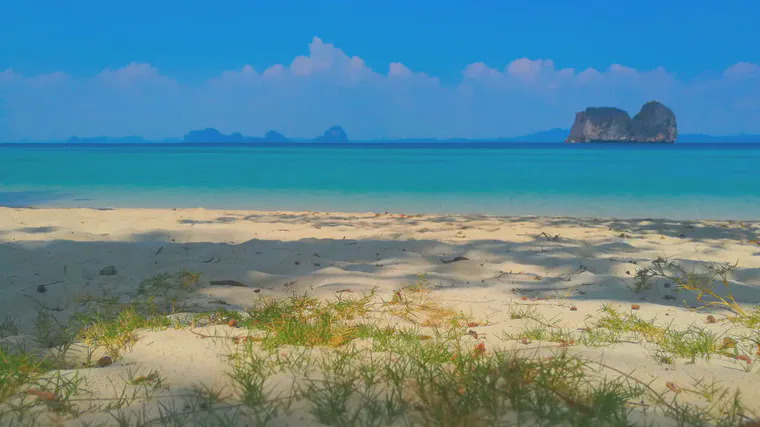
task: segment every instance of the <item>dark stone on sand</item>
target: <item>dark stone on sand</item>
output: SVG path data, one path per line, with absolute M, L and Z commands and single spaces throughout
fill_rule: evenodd
M 220 280 L 216 281 L 211 281 L 210 284 L 212 286 L 222 286 L 241 287 L 248 287 L 248 286 L 238 281 L 232 280 Z
M 113 276 L 117 274 L 117 271 L 115 266 L 107 266 L 100 270 L 99 274 L 102 276 Z
M 39 285 L 37 288 L 37 292 L 41 293 L 45 293 L 46 291 L 46 287 L 43 285 Z
M 110 356 L 102 356 L 97 362 L 97 366 L 100 367 L 105 367 L 110 365 L 114 362 Z
M 462 256 L 458 256 L 450 260 L 447 260 L 441 259 L 442 263 L 447 264 L 456 262 L 461 261 L 469 260 L 469 258 Z

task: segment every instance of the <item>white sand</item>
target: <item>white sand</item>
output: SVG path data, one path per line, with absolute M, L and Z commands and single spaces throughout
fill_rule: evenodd
M 75 310 L 74 295 L 129 295 L 142 280 L 162 272 L 174 273 L 181 269 L 203 273 L 200 296 L 193 297 L 204 306 L 212 307 L 220 299 L 234 307 L 247 307 L 260 295 L 284 296 L 306 292 L 321 297 L 334 297 L 337 290 L 348 289 L 358 292 L 376 287 L 382 297 L 414 282 L 422 273 L 435 288 L 433 295 L 451 306 L 489 321 L 477 331 L 488 336 L 488 347 L 498 345 L 503 331 L 518 332 L 526 323 L 508 316 L 509 304 L 533 305 L 548 318 L 558 317 L 570 331 L 582 327 L 587 316 L 597 314 L 602 304 L 611 304 L 628 313 L 633 303 L 640 305 L 639 316 L 666 324 L 707 326 L 720 333 L 735 326 L 723 324 L 705 325 L 706 314 L 723 315 L 722 310 L 694 311 L 683 308 L 683 300 L 694 303 L 690 295 L 675 293 L 663 283 L 637 294 L 631 290 L 636 271 L 658 257 L 670 258 L 690 268 L 706 261 L 739 263 L 730 283 L 737 299 L 748 308 L 760 302 L 760 247 L 755 241 L 760 235 L 760 223 L 713 221 L 626 220 L 610 219 L 414 215 L 220 211 L 197 209 L 169 210 L 10 209 L 0 207 L 0 314 L 19 317 L 21 336 L 32 333 L 37 309 L 45 305 L 63 322 Z M 180 394 L 199 382 L 226 384 L 226 366 L 219 343 L 201 339 L 184 329 L 144 333 L 123 359 L 107 369 L 85 369 L 80 373 L 88 379 L 87 388 L 109 396 L 114 393 L 114 381 L 129 368 L 161 369 L 174 393 Z M 574 345 L 574 350 L 636 375 L 663 391 L 667 381 L 687 385 L 695 378 L 713 379 L 741 390 L 747 406 L 760 412 L 760 378 L 757 367 L 746 373 L 739 361 L 720 356 L 690 364 L 680 359 L 673 365 L 658 365 L 642 344 L 624 344 L 594 349 Z M 208 286 L 212 280 L 237 280 L 249 287 Z M 99 276 L 100 269 L 115 265 L 117 275 Z M 461 255 L 469 260 L 447 263 L 441 262 Z M 310 423 L 294 415 L 291 424 Z M 542 232 L 559 237 L 556 241 L 540 236 Z M 47 285 L 45 293 L 37 293 L 37 285 Z M 533 296 L 556 299 L 532 301 Z M 505 346 L 522 344 L 503 341 Z

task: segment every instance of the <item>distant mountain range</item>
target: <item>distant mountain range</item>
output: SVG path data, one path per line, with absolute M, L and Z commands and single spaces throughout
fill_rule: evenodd
M 228 134 L 224 134 L 213 128 L 189 131 L 183 138 L 171 138 L 159 140 L 148 140 L 140 136 L 114 137 L 103 136 L 82 138 L 74 136 L 65 141 L 34 141 L 36 142 L 93 143 L 241 143 L 294 143 L 317 142 L 325 143 L 368 142 L 397 143 L 443 143 L 494 142 L 547 143 L 563 143 L 569 134 L 569 129 L 556 128 L 518 137 L 512 137 L 481 139 L 456 138 L 448 139 L 424 138 L 389 139 L 350 141 L 345 131 L 339 126 L 333 126 L 314 139 L 291 139 L 273 130 L 268 132 L 262 137 L 245 136 L 238 132 Z M 676 143 L 760 143 L 760 135 L 745 134 L 726 136 L 717 136 L 701 134 L 679 134 Z
M 289 142 L 289 140 L 281 134 L 275 131 L 270 131 L 266 133 L 264 137 L 254 137 L 244 136 L 238 132 L 227 135 L 223 134 L 216 129 L 210 128 L 200 130 L 190 131 L 183 138 L 182 142 L 187 143 L 237 143 L 284 142 Z
M 245 136 L 238 132 L 227 134 L 223 134 L 219 130 L 212 128 L 208 128 L 200 130 L 193 130 L 184 135 L 183 139 L 166 139 L 157 141 L 147 140 L 140 136 L 130 136 L 118 138 L 108 137 L 103 136 L 99 137 L 81 138 L 73 136 L 65 142 L 70 143 L 181 143 L 276 143 L 299 142 L 317 142 L 340 143 L 349 142 L 346 132 L 339 126 L 333 126 L 327 130 L 321 135 L 311 140 L 295 139 L 290 139 L 278 132 L 273 130 L 268 131 L 263 137 Z

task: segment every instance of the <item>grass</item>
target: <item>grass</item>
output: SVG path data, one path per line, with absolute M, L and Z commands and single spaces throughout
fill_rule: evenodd
M 193 292 L 199 281 L 201 274 L 183 270 L 173 275 L 168 273 L 160 274 L 147 279 L 140 283 L 137 289 L 137 296 L 143 298 L 142 302 L 149 305 L 164 304 L 166 310 L 175 311 L 175 303 L 180 300 L 188 294 Z
M 327 425 L 348 426 L 417 425 L 428 426 L 535 425 L 586 425 L 629 426 L 644 411 L 684 425 L 738 425 L 750 416 L 735 393 L 706 382 L 674 386 L 672 396 L 666 396 L 629 374 L 573 355 L 569 348 L 574 345 L 603 346 L 634 340 L 651 344 L 666 358 L 703 358 L 743 354 L 757 336 L 725 337 L 696 326 L 680 330 L 605 306 L 583 331 L 562 330 L 555 318 L 547 322 L 535 308 L 516 305 L 508 307 L 509 316 L 535 325 L 504 337 L 526 342 L 549 341 L 563 344 L 546 353 L 503 350 L 469 329 L 487 324 L 441 304 L 433 298 L 424 277 L 412 286 L 399 290 L 384 301 L 374 291 L 362 294 L 341 293 L 330 301 L 299 294 L 284 299 L 260 298 L 246 311 L 219 310 L 194 314 L 190 330 L 199 325 L 231 325 L 230 334 L 212 335 L 195 332 L 201 339 L 221 340 L 229 345 L 229 391 L 200 385 L 188 393 L 165 394 L 172 384 L 158 371 L 129 367 L 111 397 L 90 396 L 76 370 L 46 372 L 61 365 L 60 360 L 0 345 L 0 425 L 46 425 L 40 414 L 68 420 L 95 413 L 107 413 L 115 425 L 198 425 L 207 426 L 264 425 L 297 412 Z M 199 276 L 184 272 L 176 275 L 161 275 L 142 282 L 132 303 L 122 304 L 111 298 L 80 297 L 81 308 L 68 325 L 60 325 L 48 311 L 38 313 L 36 340 L 44 347 L 60 348 L 81 345 L 104 352 L 116 359 L 139 338 L 137 331 L 179 327 L 166 316 L 177 309 L 172 296 L 195 289 Z M 697 404 L 679 398 L 688 395 L 699 396 L 706 404 Z M 2 325 L 17 325 L 9 317 Z
M 728 316 L 728 320 L 735 324 L 739 324 L 747 328 L 756 330 L 760 328 L 760 306 L 758 306 L 747 312 L 745 311 L 743 315 Z
M 244 340 L 260 342 L 264 348 L 271 349 L 286 345 L 311 347 L 322 346 L 333 348 L 340 347 L 358 339 L 372 339 L 382 343 L 397 338 L 415 341 L 428 339 L 432 336 L 419 333 L 419 328 L 449 328 L 463 330 L 469 325 L 480 325 L 486 322 L 477 322 L 468 316 L 445 307 L 428 297 L 428 290 L 415 286 L 396 291 L 390 301 L 378 301 L 374 291 L 353 298 L 340 295 L 333 301 L 325 301 L 304 295 L 280 299 L 263 297 L 254 302 L 254 306 L 243 313 L 231 311 L 219 310 L 213 313 L 196 316 L 196 322 L 227 324 L 231 322 L 250 331 L 251 335 L 243 336 Z
M 456 314 L 446 317 L 447 309 L 419 297 L 425 291 L 412 287 L 395 294 L 390 301 L 375 305 L 367 294 L 352 300 L 321 301 L 306 297 L 294 297 L 279 301 L 264 300 L 240 319 L 245 327 L 266 334 L 246 343 L 245 350 L 234 357 L 233 377 L 241 390 L 241 400 L 253 406 L 263 405 L 266 401 L 268 378 L 286 373 L 298 383 L 289 399 L 309 403 L 309 413 L 319 422 L 330 425 L 497 425 L 517 419 L 527 423 L 569 423 L 573 425 L 630 425 L 631 402 L 647 401 L 651 407 L 661 407 L 668 417 L 697 422 L 718 422 L 725 413 L 704 412 L 692 405 L 674 406 L 642 383 L 627 375 L 611 380 L 590 367 L 589 363 L 562 350 L 547 358 L 521 357 L 511 352 L 488 350 L 482 340 L 476 344 L 460 339 L 465 333 L 467 316 Z M 661 340 L 666 349 L 680 355 L 711 354 L 713 348 L 703 348 L 716 340 L 695 330 L 681 333 L 661 328 L 634 315 L 626 316 L 606 307 L 597 329 L 637 334 L 653 341 Z M 536 340 L 573 341 L 569 332 L 538 327 L 521 335 Z M 406 321 L 412 326 L 404 328 L 383 326 L 362 321 L 380 313 Z M 310 349 L 297 354 L 290 363 L 278 351 L 293 346 Z M 432 310 L 441 317 L 435 326 L 425 326 L 425 313 Z M 515 315 L 528 319 L 538 319 L 537 311 L 514 309 Z M 371 339 L 372 346 L 359 351 L 352 343 Z M 741 420 L 743 409 L 738 405 L 732 412 Z M 362 322 L 355 322 L 359 317 L 345 313 L 361 313 Z
M 88 295 L 79 295 L 76 299 L 78 307 L 68 324 L 61 324 L 50 309 L 39 308 L 34 321 L 34 333 L 32 338 L 37 348 L 26 348 L 20 345 L 12 345 L 7 340 L 0 343 L 0 421 L 15 417 L 19 420 L 30 418 L 29 410 L 43 403 L 60 414 L 73 415 L 76 411 L 67 403 L 76 394 L 80 393 L 79 380 L 59 375 L 61 371 L 50 371 L 54 369 L 68 369 L 95 366 L 91 357 L 94 350 L 102 350 L 115 361 L 123 350 L 136 341 L 136 330 L 167 328 L 171 324 L 166 315 L 167 311 L 159 309 L 154 302 L 157 296 L 167 297 L 172 291 L 191 292 L 200 275 L 183 272 L 173 275 L 161 275 L 148 279 L 141 284 L 135 299 L 131 303 L 119 305 L 114 298 L 99 298 Z M 18 334 L 18 321 L 7 315 L 0 326 L 1 339 Z M 74 349 L 85 349 L 85 360 L 77 360 L 69 354 Z M 57 376 L 47 378 L 45 372 L 57 372 Z
M 556 319 L 546 320 L 536 307 L 528 305 L 523 305 L 514 303 L 510 303 L 507 307 L 507 312 L 511 320 L 528 319 L 546 326 L 552 327 L 556 325 Z
M 639 269 L 636 274 L 634 282 L 634 288 L 637 292 L 642 290 L 652 288 L 651 279 L 665 279 L 675 284 L 677 290 L 687 291 L 695 294 L 696 298 L 701 304 L 700 308 L 718 307 L 728 310 L 734 314 L 737 321 L 756 325 L 760 324 L 760 307 L 756 307 L 752 312 L 748 312 L 737 303 L 729 286 L 729 277 L 739 264 L 705 262 L 701 264 L 706 272 L 698 273 L 693 268 L 690 272 L 677 263 L 661 258 L 652 261 L 652 267 Z M 723 296 L 716 291 L 716 283 L 720 284 L 725 291 Z
M 18 324 L 19 322 L 17 318 L 10 315 L 5 315 L 0 326 L 0 339 L 9 337 L 10 336 L 18 335 Z
M 118 358 L 122 350 L 128 347 L 136 341 L 136 331 L 140 329 L 156 330 L 165 328 L 170 325 L 170 321 L 163 313 L 156 311 L 142 312 L 134 305 L 127 305 L 114 311 L 87 313 L 79 313 L 73 318 L 78 331 L 76 337 L 89 347 L 98 348 L 104 348 L 109 356 L 113 358 Z
M 42 373 L 50 369 L 51 367 L 27 352 L 17 351 L 13 351 L 7 344 L 0 346 L 0 378 L 0 402 L 4 402 L 15 393 L 18 388 Z
M 663 364 L 673 364 L 678 357 L 693 363 L 698 359 L 708 359 L 712 356 L 723 356 L 740 361 L 745 370 L 750 370 L 752 360 L 760 360 L 760 334 L 756 333 L 748 336 L 735 336 L 719 335 L 707 328 L 694 325 L 681 329 L 676 328 L 671 325 L 661 326 L 656 324 L 655 320 L 646 320 L 634 312 L 624 313 L 606 304 L 600 311 L 600 316 L 587 318 L 587 326 L 576 332 L 557 327 L 556 322 L 548 323 L 536 312 L 530 319 L 534 321 L 516 333 L 504 333 L 504 339 L 520 341 L 524 344 L 539 341 L 557 343 L 564 347 L 575 345 L 584 345 L 588 347 L 601 347 L 624 343 L 648 344 L 653 346 L 651 353 L 654 359 Z

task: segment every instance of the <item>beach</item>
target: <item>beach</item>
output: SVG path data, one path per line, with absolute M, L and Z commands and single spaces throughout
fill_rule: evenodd
M 760 427 L 760 95 L 759 2 L 693 3 L 642 1 L 580 5 L 570 2 L 273 2 L 137 2 L 123 4 L 4 2 L 0 50 L 0 427 Z
M 92 363 L 63 369 L 80 377 L 83 397 L 105 399 L 119 395 L 119 379 L 139 369 L 143 376 L 152 371 L 162 375 L 161 398 L 136 400 L 118 409 L 130 414 L 143 411 L 160 418 L 160 405 L 203 385 L 236 397 L 228 356 L 239 345 L 240 327 L 231 321 L 202 323 L 192 315 L 222 310 L 241 313 L 257 309 L 260 298 L 282 299 L 305 295 L 325 301 L 371 294 L 379 304 L 397 301 L 411 288 L 415 298 L 422 293 L 439 307 L 468 317 L 461 340 L 478 352 L 517 351 L 538 354 L 560 351 L 608 366 L 610 379 L 629 374 L 663 396 L 709 409 L 713 403 L 699 387 L 712 383 L 714 389 L 739 390 L 746 411 L 760 412 L 759 372 L 760 340 L 757 326 L 721 305 L 702 306 L 713 297 L 683 289 L 675 278 L 642 274 L 640 270 L 656 269 L 658 258 L 681 267 L 683 272 L 710 273 L 710 266 L 736 265 L 721 271 L 726 276 L 712 274 L 716 294 L 725 298 L 729 289 L 738 307 L 749 316 L 760 302 L 760 222 L 735 221 L 462 215 L 387 213 L 270 212 L 198 209 L 118 209 L 0 208 L 0 311 L 7 320 L 1 341 L 45 353 L 37 339 L 41 311 L 52 316 L 57 324 L 69 324 L 84 307 L 91 309 L 107 298 L 114 304 L 128 304 L 137 296 L 142 282 L 158 275 L 194 274 L 192 286 L 152 300 L 173 323 L 169 327 L 137 330 L 132 340 L 105 367 Z M 43 414 L 71 426 L 81 422 L 113 423 L 113 411 L 82 397 L 75 413 Z M 306 401 L 295 399 L 290 409 L 271 417 L 271 425 L 312 425 L 321 419 Z M 665 345 L 669 331 L 682 331 L 682 342 L 692 336 L 714 342 L 709 350 L 686 352 Z M 634 420 L 665 425 L 677 425 L 660 412 L 631 406 Z M 265 384 L 282 396 L 291 392 L 292 378 L 282 373 L 270 377 Z M 589 339 L 592 330 L 612 330 L 610 319 L 618 319 L 621 336 Z M 108 355 L 106 350 L 90 345 L 92 362 Z M 367 346 L 367 340 L 360 337 L 334 347 Z M 431 323 L 419 322 L 420 334 L 435 336 Z M 72 357 L 85 358 L 84 353 L 72 350 Z M 415 319 L 406 317 L 401 323 L 414 325 Z M 279 354 L 296 354 L 290 347 Z

